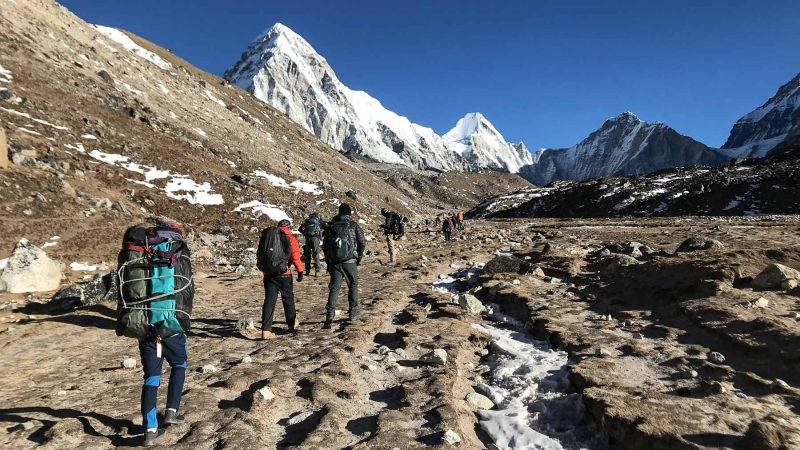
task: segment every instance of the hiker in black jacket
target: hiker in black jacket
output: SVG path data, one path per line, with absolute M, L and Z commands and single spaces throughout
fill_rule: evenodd
M 404 220 L 399 213 L 383 208 L 381 210 L 381 215 L 385 217 L 385 223 L 380 226 L 383 230 L 386 240 L 390 261 L 391 262 L 396 262 L 397 249 L 394 241 L 401 239 L 404 234 Z
M 352 219 L 352 209 L 348 204 L 342 203 L 339 208 L 339 214 L 327 225 L 323 238 L 323 247 L 328 271 L 330 275 L 329 293 L 326 311 L 326 318 L 323 328 L 330 329 L 334 318 L 338 295 L 343 278 L 348 286 L 349 317 L 351 321 L 360 317 L 359 305 L 358 278 L 357 268 L 363 257 L 366 241 L 360 225 Z
M 304 236 L 303 261 L 306 271 L 306 275 L 310 275 L 312 261 L 314 268 L 314 276 L 317 277 L 320 266 L 321 233 L 325 226 L 322 221 L 319 213 L 313 212 L 308 218 L 299 228 L 300 233 Z

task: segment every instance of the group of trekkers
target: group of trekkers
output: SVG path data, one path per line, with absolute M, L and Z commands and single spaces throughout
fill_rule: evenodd
M 464 228 L 464 213 L 460 211 L 455 213 L 449 214 L 445 214 L 440 218 L 441 222 L 441 229 L 445 239 L 448 243 L 452 238 L 452 233 L 457 230 L 461 232 Z
M 157 412 L 157 392 L 160 385 L 163 359 L 171 366 L 166 407 L 160 423 L 177 425 L 186 419 L 179 412 L 186 370 L 188 366 L 188 349 L 186 332 L 189 328 L 194 292 L 190 252 L 183 239 L 183 228 L 175 222 L 161 220 L 154 226 L 142 224 L 131 227 L 126 231 L 118 259 L 119 295 L 116 334 L 138 339 L 144 377 L 141 399 L 145 446 L 153 446 L 165 430 L 159 427 Z M 343 282 L 348 285 L 349 321 L 354 321 L 360 318 L 358 282 L 358 268 L 365 254 L 366 240 L 360 225 L 353 218 L 351 205 L 340 204 L 336 217 L 325 223 L 318 213 L 312 213 L 298 229 L 304 238 L 303 252 L 291 229 L 290 220 L 280 220 L 276 226 L 263 229 L 256 252 L 258 269 L 263 273 L 264 297 L 262 312 L 261 339 L 268 340 L 277 338 L 272 329 L 274 312 L 279 294 L 283 305 L 288 332 L 294 336 L 299 326 L 294 299 L 292 265 L 300 282 L 314 269 L 315 278 L 323 266 L 320 260 L 321 252 L 330 278 L 325 320 L 322 329 L 330 329 L 335 318 L 338 295 Z M 386 237 L 391 262 L 397 261 L 394 241 L 403 237 L 407 220 L 395 212 L 383 209 L 384 222 L 381 226 Z

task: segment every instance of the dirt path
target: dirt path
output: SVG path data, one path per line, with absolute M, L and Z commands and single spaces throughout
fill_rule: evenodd
M 487 340 L 472 329 L 446 295 L 431 293 L 430 284 L 435 274 L 449 272 L 448 264 L 467 252 L 466 240 L 443 249 L 434 237 L 420 232 L 403 244 L 407 251 L 398 265 L 388 265 L 381 257 L 371 258 L 361 267 L 361 297 L 365 319 L 352 325 L 337 320 L 332 331 L 321 330 L 327 293 L 327 277 L 309 277 L 295 286 L 301 330 L 297 337 L 286 335 L 282 308 L 277 308 L 275 331 L 281 336 L 271 342 L 244 339 L 235 328 L 238 319 L 253 318 L 259 323 L 263 291 L 259 277 L 240 277 L 200 267 L 193 325 L 189 338 L 189 362 L 183 407 L 188 423 L 171 427 L 161 443 L 186 448 L 333 448 L 414 447 L 438 444 L 445 430 L 454 430 L 468 447 L 481 447 L 474 430 L 475 416 L 462 400 L 470 388 L 470 379 L 458 375 L 475 365 Z M 106 304 L 64 314 L 31 304 L 16 311 L 22 319 L 11 331 L 0 334 L 0 357 L 5 368 L 0 388 L 4 401 L 0 421 L 9 432 L 0 435 L 0 446 L 16 449 L 41 445 L 52 448 L 76 447 L 97 448 L 138 445 L 140 437 L 139 395 L 142 369 L 123 369 L 120 364 L 125 357 L 139 358 L 134 341 L 114 336 L 114 311 Z M 418 358 L 435 347 L 447 349 L 450 358 L 446 366 L 420 365 Z M 277 398 L 267 401 L 258 391 L 267 385 Z M 339 308 L 346 315 L 346 293 L 341 292 Z M 164 375 L 159 399 L 163 402 L 168 374 Z M 201 373 L 202 366 L 213 365 L 217 372 Z M 425 268 L 420 263 L 423 253 L 430 261 Z M 241 361 L 247 355 L 253 362 Z

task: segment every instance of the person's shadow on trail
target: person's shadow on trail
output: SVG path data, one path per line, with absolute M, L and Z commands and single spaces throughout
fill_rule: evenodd
M 41 426 L 30 434 L 26 439 L 40 445 L 51 438 L 48 433 L 59 421 L 57 420 L 35 418 L 40 414 L 62 419 L 76 418 L 82 425 L 84 434 L 108 439 L 113 446 L 127 446 L 138 445 L 140 439 L 131 436 L 127 436 L 123 434 L 142 433 L 141 426 L 136 425 L 133 421 L 125 419 L 117 419 L 106 415 L 93 412 L 82 412 L 76 409 L 66 408 L 59 409 L 39 406 L 32 407 L 0 408 L 0 422 L 9 422 L 18 424 L 8 427 L 7 431 L 11 432 L 22 428 L 22 424 L 29 421 L 42 422 Z M 115 430 L 116 434 L 106 435 L 95 429 L 89 419 L 95 419 L 105 426 Z M 29 414 L 35 415 L 30 418 Z

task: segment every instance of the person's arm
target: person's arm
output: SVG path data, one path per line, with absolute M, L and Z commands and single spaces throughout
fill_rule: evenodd
M 296 238 L 293 235 L 289 234 L 290 244 L 290 262 L 295 268 L 299 275 L 304 272 L 303 264 L 301 258 L 301 254 L 298 242 Z
M 356 240 L 357 248 L 357 257 L 359 261 L 362 259 L 364 254 L 366 245 L 366 241 L 364 233 L 359 224 L 355 223 Z

